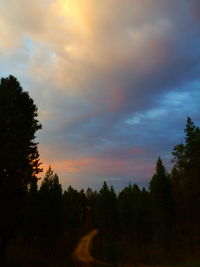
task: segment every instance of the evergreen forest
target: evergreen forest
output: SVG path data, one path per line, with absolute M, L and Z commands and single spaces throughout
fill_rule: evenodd
M 173 147 L 171 160 L 174 166 L 169 173 L 158 154 L 154 176 L 149 178 L 150 182 L 148 188 L 141 188 L 136 184 L 129 184 L 121 191 L 116 193 L 114 188 L 109 186 L 105 181 L 99 191 L 92 190 L 89 186 L 87 190 L 78 190 L 70 186 L 64 190 L 57 175 L 50 166 L 43 178 L 40 182 L 42 170 L 36 138 L 37 131 L 41 130 L 42 126 L 38 120 L 38 110 L 32 98 L 22 88 L 17 79 L 13 75 L 0 80 L 0 152 L 0 266 L 107 266 L 141 266 L 184 266 L 200 266 L 200 204 L 200 128 L 194 124 L 191 118 L 187 118 L 184 131 L 185 135 L 184 142 Z M 94 229 L 98 229 L 98 233 L 92 242 L 91 253 L 97 261 L 89 265 L 81 265 L 73 260 L 73 252 L 81 237 Z M 190 265 L 180 265 L 190 260 L 194 262 Z

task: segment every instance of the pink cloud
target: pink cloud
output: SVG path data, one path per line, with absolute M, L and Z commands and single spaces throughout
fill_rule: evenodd
M 44 158 L 43 163 L 44 161 L 43 166 L 44 170 L 46 170 L 50 164 L 52 167 L 52 168 L 54 171 L 60 173 L 58 172 L 71 173 L 78 173 L 80 172 L 87 167 L 97 159 L 93 158 L 84 158 L 86 159 L 68 160 L 55 160 L 53 159 L 51 163 L 47 163 L 47 162 Z

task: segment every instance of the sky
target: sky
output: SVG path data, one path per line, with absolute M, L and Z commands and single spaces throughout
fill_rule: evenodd
M 200 124 L 200 0 L 33 0 L 0 0 L 0 77 L 6 77 L 11 74 L 17 77 L 24 91 L 28 91 L 38 108 L 38 118 L 44 128 L 37 133 L 40 157 L 45 171 L 50 164 L 53 170 L 57 172 L 64 189 L 71 185 L 79 189 L 88 187 L 99 189 L 105 180 L 119 191 L 130 182 L 146 187 L 153 174 L 158 156 L 162 158 L 165 165 L 170 170 L 171 152 L 174 146 L 184 141 L 184 129 L 187 116 L 191 117 L 196 125 Z

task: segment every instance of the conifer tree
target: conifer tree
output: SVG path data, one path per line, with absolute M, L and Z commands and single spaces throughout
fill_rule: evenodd
M 171 183 L 169 179 L 169 175 L 167 173 L 166 169 L 163 164 L 161 159 L 159 158 L 158 158 L 156 166 L 156 171 L 151 181 L 150 182 L 150 194 L 152 202 L 152 211 L 154 219 L 154 227 L 156 234 L 157 239 L 164 243 L 167 249 L 168 247 L 169 249 L 170 237 L 171 233 L 172 235 L 172 228 L 174 209 L 173 196 L 172 192 Z
M 200 153 L 200 128 L 194 125 L 192 119 L 188 117 L 187 119 L 186 126 L 184 130 L 185 134 L 185 143 L 175 146 L 172 153 L 173 157 L 172 161 L 176 164 L 175 165 L 181 186 L 182 202 L 179 206 L 182 206 L 184 216 L 186 231 L 189 235 L 189 241 L 191 249 L 193 250 L 192 239 L 199 231 L 200 215 Z
M 37 144 L 34 140 L 36 131 L 42 128 L 37 119 L 37 108 L 27 92 L 23 92 L 22 88 L 16 78 L 10 75 L 8 78 L 2 78 L 0 85 L 0 98 L 1 102 L 0 111 L 0 120 L 1 124 L 0 139 L 1 154 L 0 155 L 0 182 L 1 186 L 7 186 L 15 191 L 25 190 L 31 182 L 32 178 L 35 178 L 37 174 L 41 171 L 40 167 L 38 150 L 37 148 Z
M 24 198 L 27 190 L 32 181 L 37 179 L 37 174 L 41 171 L 39 159 L 39 155 L 36 142 L 34 141 L 36 132 L 41 129 L 41 125 L 37 119 L 37 108 L 33 101 L 27 92 L 23 92 L 22 87 L 15 77 L 11 76 L 7 78 L 2 78 L 0 82 L 0 99 L 1 103 L 0 108 L 0 123 L 1 127 L 0 132 L 0 201 L 1 218 L 0 223 L 0 253 L 2 258 L 5 253 L 6 245 L 8 238 L 14 235 L 19 229 L 19 224 L 22 218 L 22 207 Z
M 117 199 L 116 194 L 113 187 L 109 188 L 106 182 L 104 182 L 104 183 L 98 194 L 96 209 L 95 213 L 96 215 L 96 221 L 103 233 L 108 233 L 110 234 L 115 232 L 116 231 L 117 223 Z
M 62 209 L 61 211 L 62 204 L 61 206 L 62 200 L 62 188 L 57 174 L 52 170 L 50 166 L 49 167 L 49 168 L 46 172 L 45 176 L 42 182 L 39 192 L 40 197 L 41 215 L 41 223 L 42 227 L 41 230 L 41 234 L 43 234 L 47 236 L 55 236 L 60 233 L 61 229 Z

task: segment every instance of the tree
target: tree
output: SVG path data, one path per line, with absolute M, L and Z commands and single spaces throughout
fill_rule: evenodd
M 185 134 L 185 143 L 175 146 L 172 153 L 173 157 L 172 161 L 175 163 L 175 167 L 177 172 L 176 177 L 179 177 L 179 187 L 181 191 L 182 197 L 182 202 L 179 206 L 179 209 L 183 209 L 184 213 L 185 227 L 189 237 L 188 237 L 191 250 L 193 250 L 192 238 L 196 236 L 199 231 L 200 215 L 199 217 L 200 211 L 200 128 L 194 125 L 192 119 L 188 117 L 187 119 L 186 126 L 184 130 Z M 173 179 L 174 181 L 175 177 L 173 174 L 174 178 Z M 176 183 L 177 185 L 177 178 Z
M 87 207 L 88 209 L 89 215 L 89 219 L 91 219 L 90 223 L 94 226 L 95 226 L 94 215 L 94 213 L 97 201 L 98 194 L 97 191 L 92 191 L 91 187 L 90 189 L 89 187 L 86 192 Z
M 104 255 L 107 260 L 113 262 L 117 260 L 118 255 L 116 246 L 117 242 L 118 228 L 118 220 L 117 201 L 117 197 L 113 187 L 111 185 L 110 189 L 105 181 L 104 183 L 98 194 L 96 203 L 95 214 L 95 218 L 96 224 L 99 230 L 100 230 L 101 240 L 101 251 L 104 251 Z
M 0 85 L 0 98 L 1 102 L 0 109 L 0 121 L 1 125 L 0 138 L 0 146 L 1 150 L 0 157 L 0 182 L 1 186 L 8 186 L 11 191 L 12 187 L 15 190 L 25 190 L 30 183 L 33 177 L 35 178 L 37 174 L 41 171 L 40 167 L 38 150 L 36 141 L 34 142 L 36 130 L 41 129 L 41 125 L 36 118 L 37 118 L 37 108 L 33 101 L 27 92 L 23 92 L 22 88 L 16 78 L 10 75 L 8 78 L 2 78 Z
M 23 198 L 28 187 L 31 183 L 33 179 L 37 179 L 36 175 L 42 170 L 40 169 L 39 154 L 37 148 L 37 143 L 34 141 L 37 130 L 41 129 L 41 125 L 37 119 L 37 108 L 33 101 L 27 92 L 23 92 L 20 84 L 15 77 L 11 76 L 7 78 L 2 78 L 0 82 L 0 99 L 1 103 L 0 108 L 0 123 L 1 127 L 0 134 L 0 203 L 1 216 L 0 227 L 0 248 L 1 256 L 3 257 L 6 248 L 6 244 L 8 237 L 14 234 L 17 230 L 17 225 L 19 222 L 21 215 L 20 215 Z
M 139 187 L 135 184 L 132 186 L 130 183 L 129 186 L 124 188 L 120 193 L 118 199 L 118 203 L 120 219 L 122 229 L 122 233 L 126 236 L 126 239 L 130 239 L 129 243 L 130 242 L 135 246 L 134 251 L 135 249 L 135 256 L 140 258 L 143 260 L 147 261 L 148 256 L 147 249 L 147 244 L 151 241 L 152 233 L 150 209 L 149 194 L 144 188 L 141 192 Z
M 51 166 L 49 166 L 49 167 L 42 182 L 39 192 L 40 197 L 41 215 L 41 232 L 42 236 L 43 234 L 47 237 L 52 236 L 56 236 L 60 233 L 61 229 L 62 205 L 61 206 L 62 200 L 62 189 L 58 176 L 51 168 Z
M 81 226 L 82 218 L 82 214 L 86 204 L 86 198 L 83 190 L 82 190 L 79 192 L 75 189 L 70 186 L 69 186 L 66 192 L 66 190 L 65 189 L 63 196 L 63 209 L 64 215 L 65 227 L 69 229 L 67 230 L 71 230 L 77 228 L 78 228 Z
M 156 172 L 153 176 L 152 180 L 150 182 L 150 194 L 152 202 L 152 210 L 154 223 L 154 227 L 156 234 L 157 239 L 162 242 L 163 242 L 167 249 L 169 248 L 170 237 L 171 235 L 172 227 L 173 219 L 172 221 L 174 211 L 173 196 L 172 192 L 171 183 L 169 179 L 169 175 L 167 173 L 166 169 L 163 164 L 161 159 L 159 158 L 158 158 L 156 166 Z
M 192 120 L 188 116 L 186 126 L 184 130 L 185 134 L 185 144 L 180 144 L 174 147 L 172 154 L 173 156 L 172 162 L 174 162 L 177 169 L 177 170 L 182 177 L 182 181 L 183 183 L 187 182 L 188 178 L 191 182 L 192 179 L 195 183 L 196 182 L 195 186 L 199 186 L 200 182 L 200 178 L 199 180 L 200 174 L 200 128 L 195 126 Z
M 118 220 L 117 215 L 117 198 L 113 187 L 111 185 L 110 189 L 105 181 L 103 185 L 100 190 L 97 198 L 97 202 L 95 214 L 97 224 L 103 234 L 107 235 L 109 233 L 110 237 L 112 233 L 114 235 L 115 235 L 117 227 Z

